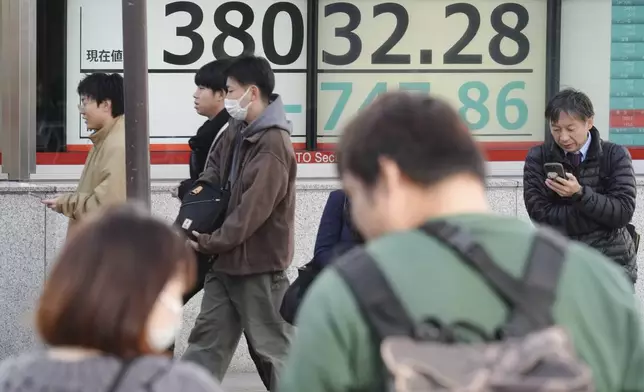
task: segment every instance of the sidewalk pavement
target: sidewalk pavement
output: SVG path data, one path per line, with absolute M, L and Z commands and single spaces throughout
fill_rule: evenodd
M 223 390 L 226 392 L 267 392 L 261 380 L 256 372 L 250 373 L 228 373 L 224 378 L 222 385 Z

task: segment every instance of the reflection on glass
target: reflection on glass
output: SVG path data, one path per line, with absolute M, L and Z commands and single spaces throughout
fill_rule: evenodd
M 66 151 L 65 113 L 66 105 L 65 83 L 66 27 L 65 23 L 66 5 L 66 0 L 39 0 L 37 4 L 37 131 L 37 152 L 57 152 Z

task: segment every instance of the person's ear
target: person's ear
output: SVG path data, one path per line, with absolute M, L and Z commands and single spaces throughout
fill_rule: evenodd
M 111 114 L 112 103 L 111 100 L 107 99 L 108 100 L 104 100 L 99 106 L 99 108 L 103 111 Z
M 254 86 L 252 87 L 251 88 L 251 92 L 252 96 L 251 100 L 253 101 L 257 101 L 261 100 L 261 93 L 258 87 Z
M 594 125 L 594 116 L 593 116 L 589 118 L 586 123 L 587 127 L 588 130 L 592 129 Z

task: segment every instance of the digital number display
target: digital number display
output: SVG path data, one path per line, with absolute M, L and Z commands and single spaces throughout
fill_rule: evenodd
M 211 48 L 212 57 L 216 59 L 228 58 L 256 53 L 261 41 L 261 51 L 274 66 L 290 66 L 302 59 L 305 47 L 305 24 L 303 10 L 296 3 L 282 1 L 273 3 L 269 2 L 262 2 L 262 6 L 254 8 L 248 2 L 234 1 L 225 2 L 216 6 L 217 2 L 211 1 L 206 9 L 217 6 L 211 16 L 214 20 L 213 26 L 218 32 L 208 46 L 203 34 L 198 31 L 204 27 L 206 17 L 204 8 L 194 1 L 176 1 L 165 5 L 165 16 L 169 17 L 182 13 L 189 15 L 189 21 L 185 25 L 176 27 L 175 36 L 190 40 L 189 50 L 179 54 L 163 49 L 163 61 L 168 64 L 183 66 L 196 64 L 206 53 L 206 47 Z M 282 47 L 284 43 L 289 44 L 283 55 L 278 51 L 278 44 Z M 289 20 L 281 20 L 278 27 L 278 18 L 283 13 Z M 290 41 L 283 40 L 285 34 L 291 37 Z M 173 45 L 185 48 L 184 44 Z M 290 31 L 285 31 L 284 27 L 290 28 Z M 276 34 L 276 27 L 281 31 Z M 304 65 L 301 60 L 299 65 Z M 256 36 L 260 42 L 256 42 Z
M 367 105 L 380 94 L 389 90 L 402 89 L 441 96 L 454 104 L 475 135 L 482 141 L 530 141 L 543 140 L 543 113 L 545 105 L 546 1 L 526 0 L 519 2 L 488 0 L 461 2 L 441 0 L 405 0 L 397 2 L 370 0 L 338 1 L 324 0 L 319 2 L 319 54 L 318 133 L 321 142 L 330 142 L 341 133 L 342 125 L 354 113 Z
M 203 122 L 203 118 L 196 114 L 193 107 L 194 73 L 203 65 L 215 59 L 229 58 L 252 53 L 266 57 L 275 71 L 276 90 L 282 97 L 288 117 L 293 122 L 293 142 L 304 142 L 306 129 L 307 0 L 276 1 L 258 0 L 242 1 L 186 0 L 150 0 L 147 7 L 150 129 L 151 142 L 158 144 L 185 144 Z M 68 61 L 68 144 L 88 144 L 88 132 L 76 109 L 78 98 L 75 92 L 76 86 L 84 74 L 96 71 L 122 72 L 123 64 L 122 41 L 122 6 L 120 1 L 88 0 L 68 0 L 68 51 L 73 60 Z
M 319 0 L 318 5 L 317 42 L 318 89 L 308 93 L 317 95 L 316 128 L 319 143 L 333 143 L 350 117 L 385 91 L 399 89 L 440 96 L 451 102 L 479 140 L 495 142 L 542 141 L 544 128 L 547 0 L 475 0 L 464 2 L 449 0 L 403 0 L 396 2 L 381 0 Z M 276 92 L 281 95 L 294 128 L 293 142 L 305 142 L 307 104 L 307 34 L 308 0 L 272 1 L 156 0 L 147 3 L 150 132 L 152 144 L 185 144 L 204 120 L 193 109 L 194 73 L 209 61 L 253 53 L 267 58 L 276 73 Z M 88 133 L 76 109 L 78 99 L 75 89 L 84 74 L 97 71 L 122 72 L 123 67 L 121 3 L 117 1 L 91 0 L 68 0 L 67 140 L 69 144 L 88 144 Z M 333 158 L 310 155 L 307 160 L 325 162 Z

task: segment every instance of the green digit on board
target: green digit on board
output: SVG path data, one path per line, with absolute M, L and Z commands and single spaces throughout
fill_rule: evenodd
M 461 86 L 458 93 L 459 99 L 463 105 L 459 110 L 460 117 L 469 125 L 470 130 L 479 130 L 483 128 L 488 124 L 490 115 L 489 111 L 485 105 L 486 100 L 489 98 L 489 89 L 485 84 L 479 81 L 466 82 Z M 477 112 L 479 116 L 479 120 L 474 123 L 470 122 L 467 118 L 467 114 L 469 110 L 473 110 Z M 474 89 L 478 90 L 478 98 L 475 100 L 470 97 L 469 92 Z
M 351 82 L 322 82 L 320 87 L 321 91 L 342 91 L 328 119 L 325 124 L 324 129 L 326 131 L 334 130 L 336 127 L 345 109 L 351 95 L 353 86 Z
M 402 82 L 398 85 L 401 90 L 410 91 L 417 91 L 429 94 L 430 92 L 430 83 L 428 82 Z
M 387 91 L 387 83 L 385 82 L 378 82 L 371 91 L 361 106 L 360 109 L 361 110 L 373 102 L 377 96 Z
M 517 98 L 508 98 L 508 96 L 513 90 L 518 89 L 524 90 L 526 85 L 524 81 L 514 81 L 507 84 L 501 89 L 497 98 L 496 111 L 498 122 L 504 128 L 508 130 L 516 130 L 522 128 L 526 123 L 528 119 L 528 108 L 524 100 Z M 507 117 L 507 107 L 512 107 L 516 108 L 517 114 L 516 120 L 514 122 L 510 122 Z

